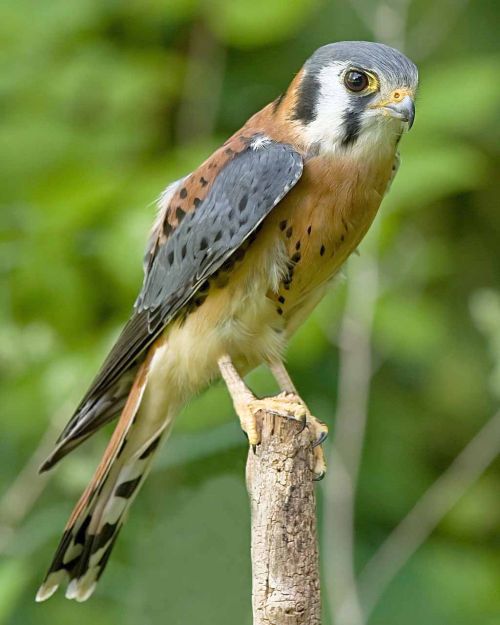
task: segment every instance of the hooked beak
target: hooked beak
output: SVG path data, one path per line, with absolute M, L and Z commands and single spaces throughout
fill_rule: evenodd
M 408 123 L 408 129 L 412 128 L 415 116 L 415 107 L 413 98 L 409 95 L 405 95 L 403 99 L 397 102 L 392 102 L 384 105 L 383 110 L 392 117 Z

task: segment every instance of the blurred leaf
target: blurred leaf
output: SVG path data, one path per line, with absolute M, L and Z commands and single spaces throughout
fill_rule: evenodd
M 216 0 L 209 4 L 210 8 L 206 14 L 207 20 L 214 31 L 221 39 L 232 45 L 243 48 L 269 44 L 275 41 L 279 41 L 291 35 L 301 27 L 311 11 L 319 5 L 319 0 L 295 0 L 291 3 L 284 0 Z
M 461 135 L 472 135 L 482 129 L 488 130 L 495 120 L 500 106 L 500 83 L 491 77 L 497 74 L 500 63 L 500 57 L 493 55 L 483 57 L 476 56 L 446 62 L 427 69 L 421 80 L 418 103 L 419 124 L 425 126 L 426 132 L 452 130 Z
M 389 193 L 384 201 L 385 210 L 396 207 L 400 210 L 415 209 L 450 195 L 461 193 L 478 188 L 484 181 L 488 171 L 488 163 L 486 159 L 479 151 L 464 144 L 454 143 L 448 139 L 440 143 L 428 141 L 424 143 L 423 138 L 421 143 L 417 141 L 413 144 L 409 141 L 402 151 L 402 164 Z
M 26 563 L 17 559 L 4 560 L 0 565 L 0 623 L 7 623 L 7 620 L 15 608 L 16 604 L 21 597 L 29 577 L 29 571 Z

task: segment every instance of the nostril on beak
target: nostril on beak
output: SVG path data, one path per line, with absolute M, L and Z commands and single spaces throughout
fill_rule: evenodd
M 409 95 L 405 95 L 401 99 L 385 106 L 386 109 L 390 111 L 393 116 L 408 123 L 408 127 L 411 128 L 413 124 L 415 116 L 415 107 L 413 99 Z M 396 99 L 396 94 L 402 95 L 398 92 L 393 93 L 393 99 Z

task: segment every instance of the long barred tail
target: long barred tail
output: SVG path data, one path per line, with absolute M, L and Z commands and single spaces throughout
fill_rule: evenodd
M 85 601 L 92 593 L 106 565 L 128 509 L 137 493 L 149 470 L 156 450 L 166 429 L 167 421 L 162 427 L 151 432 L 145 431 L 145 425 L 136 418 L 147 381 L 149 358 L 139 370 L 126 404 L 109 444 L 92 480 L 81 497 L 70 517 L 46 577 L 36 596 L 36 601 L 44 601 L 52 595 L 63 581 L 69 580 L 66 592 L 67 598 Z

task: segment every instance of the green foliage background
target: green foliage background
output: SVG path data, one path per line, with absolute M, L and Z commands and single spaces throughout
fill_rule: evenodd
M 172 438 L 137 501 L 93 600 L 79 606 L 60 595 L 39 606 L 33 600 L 71 507 L 88 480 L 104 446 L 107 433 L 97 436 L 55 470 L 48 484 L 35 474 L 39 441 L 51 442 L 82 394 L 129 311 L 141 281 L 142 252 L 154 211 L 151 203 L 168 182 L 193 168 L 256 110 L 278 95 L 305 59 L 319 45 L 341 39 L 382 39 L 410 10 L 397 34 L 420 67 L 421 83 L 415 127 L 402 143 L 402 167 L 379 216 L 377 234 L 361 246 L 361 255 L 376 253 L 381 282 L 372 335 L 374 372 L 369 405 L 369 418 L 356 507 L 356 565 L 360 570 L 377 547 L 495 411 L 500 393 L 500 225 L 498 176 L 499 104 L 498 2 L 437 0 L 370 2 L 255 0 L 129 0 L 4 0 L 0 5 L 0 412 L 0 625 L 75 623 L 149 625 L 250 624 L 249 518 L 244 481 L 245 446 L 223 386 L 213 388 L 183 411 Z M 370 625 L 495 625 L 500 622 L 499 478 L 497 462 L 463 497 L 388 587 L 371 618 Z M 349 283 L 340 282 L 294 339 L 289 356 L 290 371 L 314 412 L 333 427 L 340 353 L 335 343 Z M 274 390 L 266 371 L 256 371 L 250 381 L 261 394 Z M 331 598 L 325 590 L 325 625 L 331 624 Z M 322 543 L 324 569 L 333 557 Z M 355 280 L 357 256 L 348 263 Z M 321 509 L 326 482 L 318 487 Z

